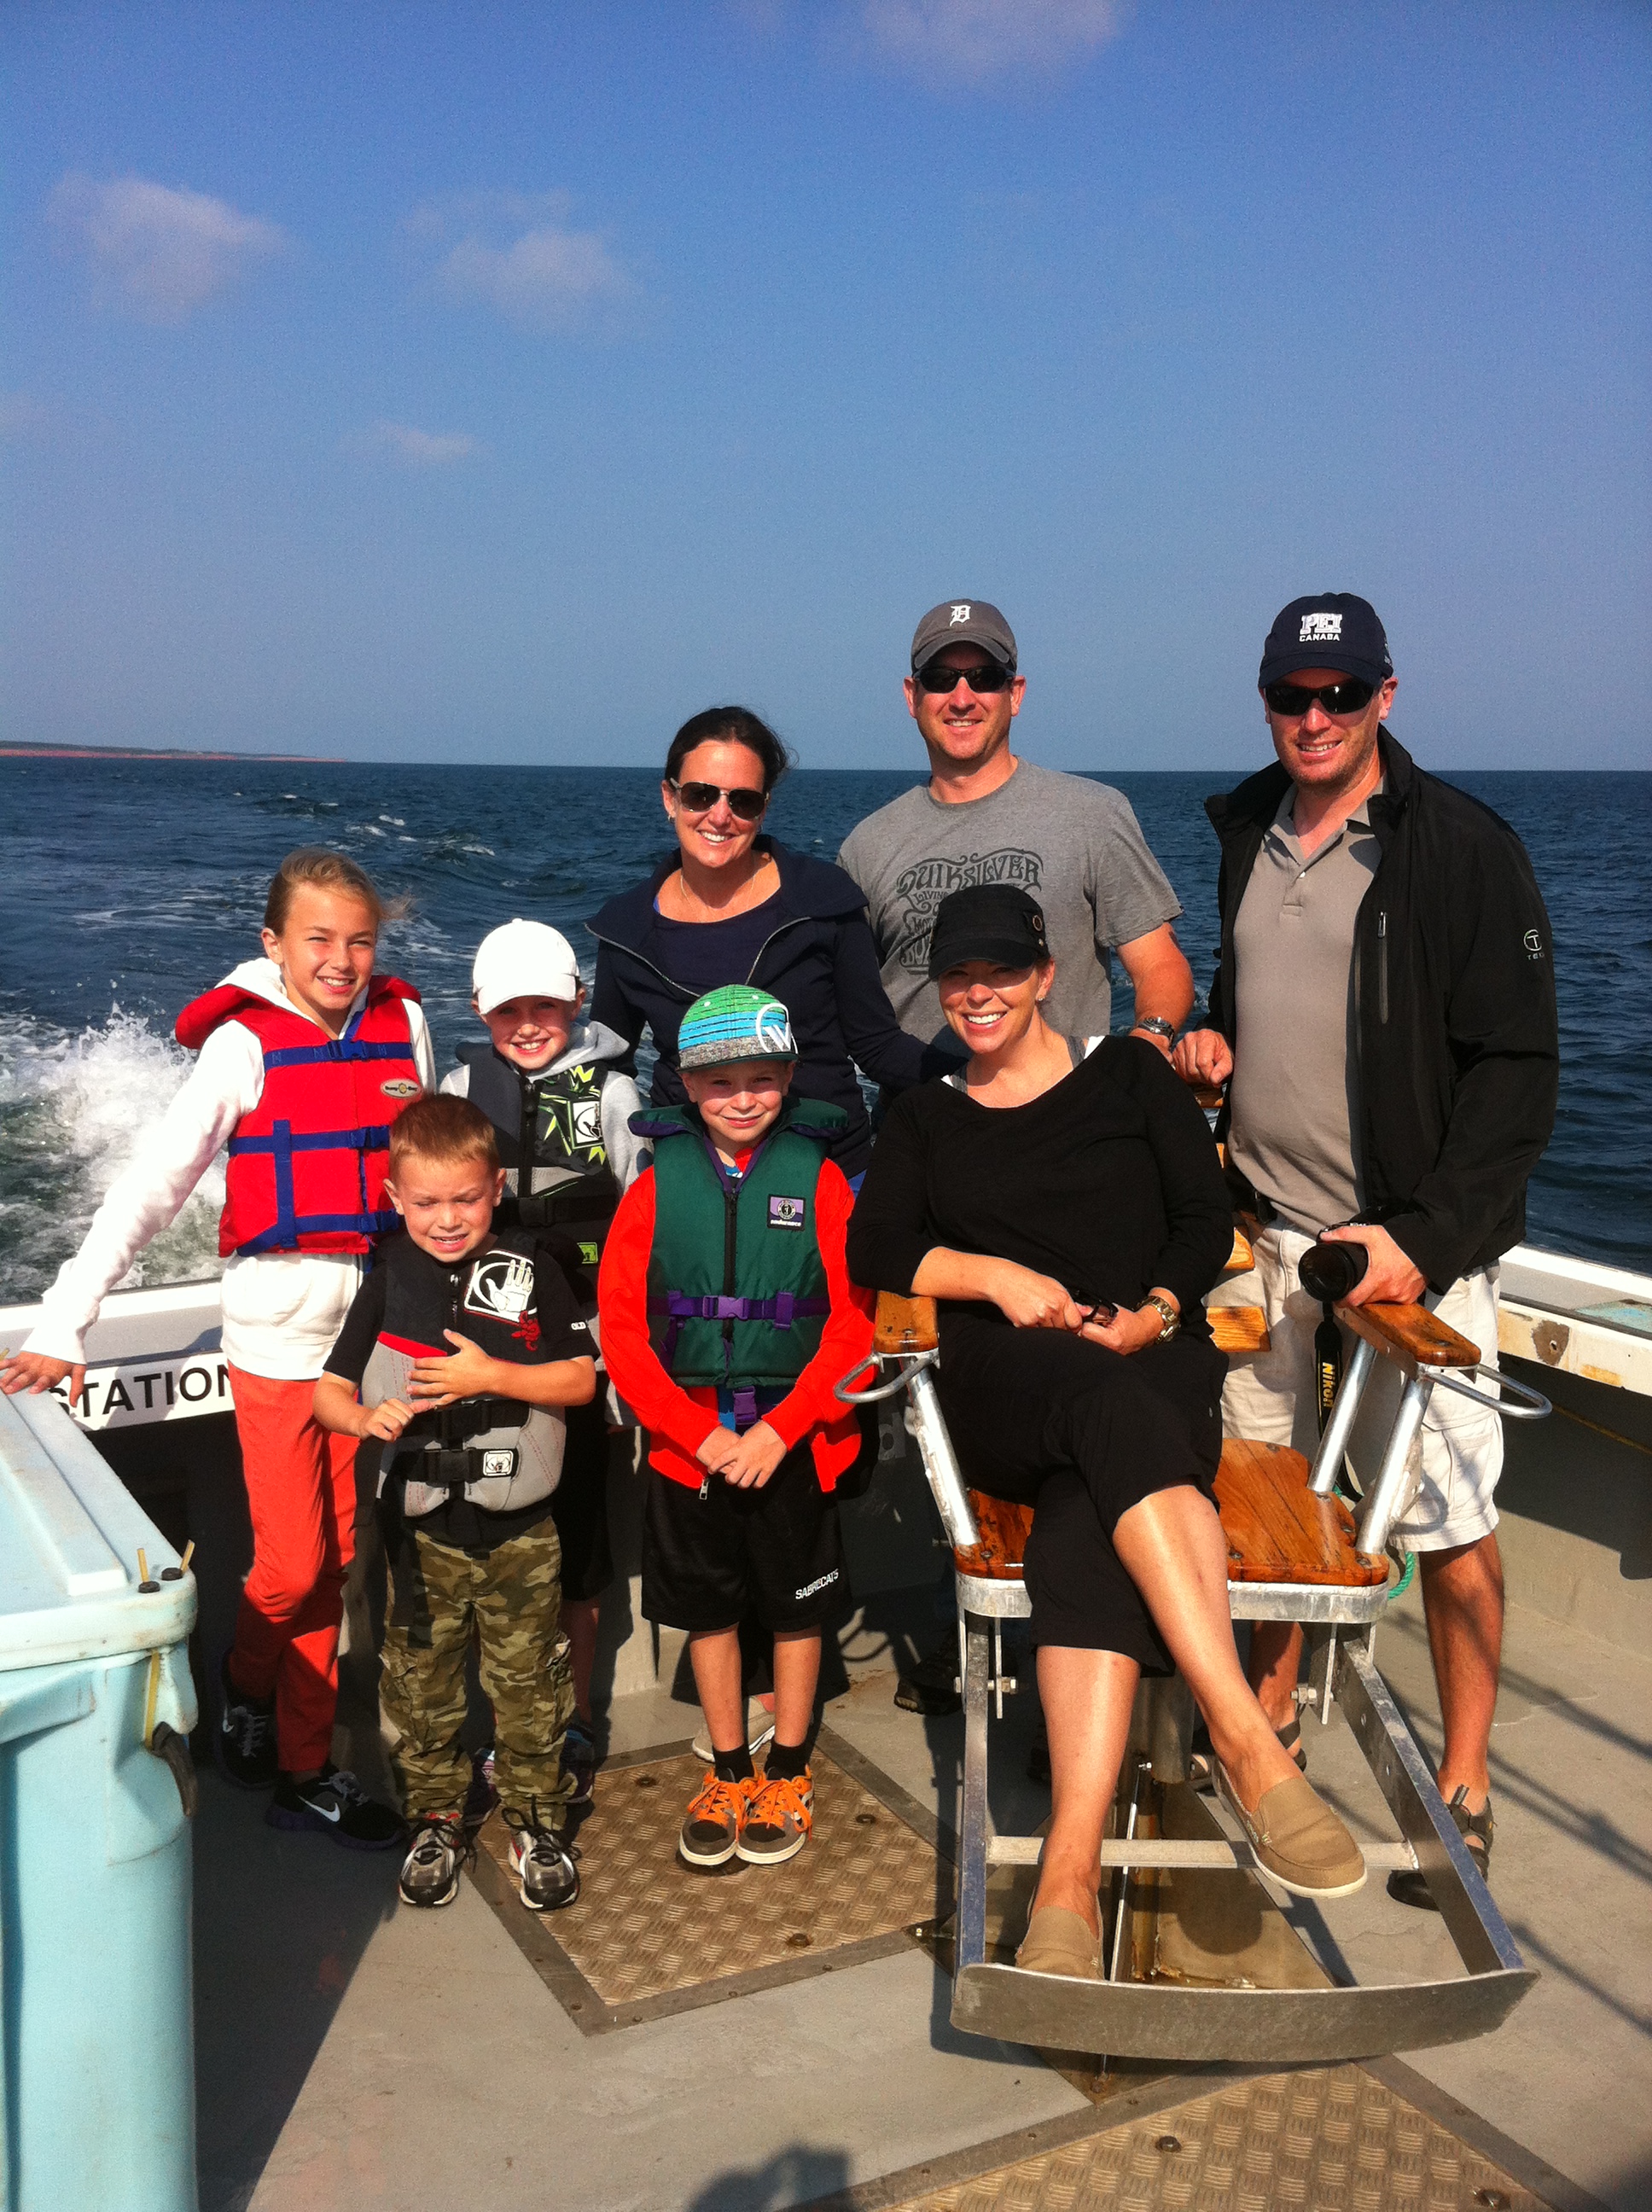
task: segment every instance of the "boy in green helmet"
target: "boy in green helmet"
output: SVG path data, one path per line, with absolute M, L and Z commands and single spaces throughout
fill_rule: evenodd
M 678 1059 L 689 1107 L 643 1109 L 630 1125 L 653 1149 L 653 1164 L 623 1197 L 609 1232 L 598 1280 L 602 1341 L 610 1378 L 650 1435 L 641 1609 L 654 1622 L 685 1629 L 714 1760 L 683 1823 L 678 1849 L 691 1866 L 781 1863 L 800 1851 L 812 1828 L 812 1779 L 807 1759 L 824 1624 L 841 1616 L 850 1600 L 832 1490 L 860 1452 L 861 1428 L 832 1388 L 870 1349 L 874 1300 L 848 1280 L 843 1243 L 853 1195 L 823 1148 L 843 1118 L 841 1109 L 787 1097 L 796 1052 L 786 1007 L 760 988 L 731 985 L 703 995 L 683 1017 Z M 750 1613 L 774 1634 L 775 1732 L 760 1783 L 746 1742 L 738 1626 Z

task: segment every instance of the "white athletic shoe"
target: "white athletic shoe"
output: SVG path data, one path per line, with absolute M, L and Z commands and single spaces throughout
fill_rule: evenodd
M 774 1735 L 774 1715 L 754 1700 L 747 1708 L 746 1730 L 749 1752 L 753 1757 Z M 710 1766 L 715 1756 L 708 1725 L 703 1721 L 690 1747 L 694 1754 Z

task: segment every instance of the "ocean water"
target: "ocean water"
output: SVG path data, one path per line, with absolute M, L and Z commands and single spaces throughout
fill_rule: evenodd
M 0 800 L 8 831 L 0 885 L 0 1303 L 39 1294 L 80 1237 L 102 1194 L 184 1078 L 189 1060 L 171 1038 L 177 1010 L 241 959 L 255 955 L 266 882 L 282 854 L 298 843 L 334 844 L 367 865 L 385 890 L 412 894 L 413 915 L 386 930 L 380 960 L 422 989 L 443 1067 L 475 1022 L 468 1009 L 470 959 L 481 934 L 516 914 L 549 921 L 570 936 L 589 976 L 594 948 L 581 925 L 608 896 L 641 877 L 670 840 L 649 770 L 35 759 L 0 757 Z M 1630 1267 L 1652 1269 L 1652 1176 L 1648 1169 L 1648 1036 L 1652 1033 L 1651 774 L 1471 772 L 1452 777 L 1510 820 L 1530 849 L 1552 915 L 1564 1055 L 1559 1125 L 1529 1194 L 1531 1241 Z M 1217 850 L 1200 801 L 1225 781 L 1217 774 L 1111 774 L 1103 778 L 1126 791 L 1187 912 L 1180 933 L 1202 994 L 1213 970 Z M 769 824 L 786 842 L 829 859 L 856 821 L 919 779 L 914 772 L 799 772 L 780 786 Z M 156 1283 L 216 1273 L 216 1170 L 136 1267 L 131 1280 Z M 1130 993 L 1115 986 L 1115 1023 L 1128 1025 Z

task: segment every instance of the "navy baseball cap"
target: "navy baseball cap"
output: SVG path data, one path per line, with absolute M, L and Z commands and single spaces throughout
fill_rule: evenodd
M 982 960 L 1016 969 L 1029 968 L 1051 958 L 1042 906 L 1026 892 L 1011 884 L 965 885 L 945 896 L 936 909 L 929 950 L 928 976 L 932 981 L 970 960 Z
M 1326 592 L 1294 599 L 1279 612 L 1267 637 L 1257 681 L 1264 686 L 1303 668 L 1316 667 L 1336 669 L 1379 685 L 1394 672 L 1387 639 L 1377 613 L 1366 599 L 1351 593 Z

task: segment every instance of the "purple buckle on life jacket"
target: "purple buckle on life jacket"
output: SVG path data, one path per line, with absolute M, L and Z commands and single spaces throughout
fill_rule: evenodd
M 736 1386 L 732 1393 L 732 1413 L 734 1427 L 738 1434 L 755 1425 L 758 1419 L 756 1386 Z
M 745 1320 L 749 1315 L 752 1301 L 741 1297 L 719 1295 L 713 1303 L 713 1317 L 718 1320 Z

